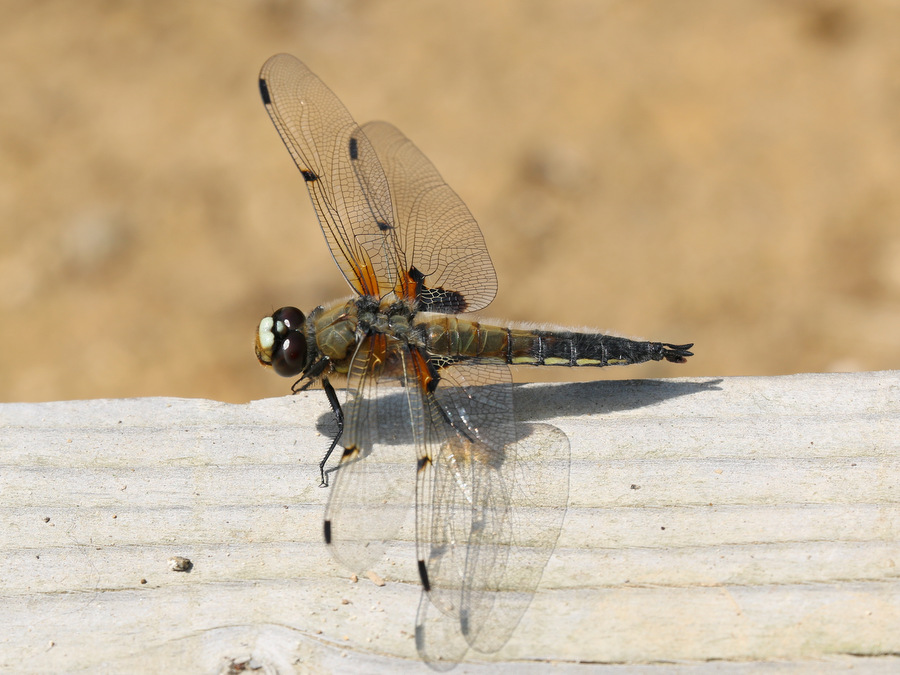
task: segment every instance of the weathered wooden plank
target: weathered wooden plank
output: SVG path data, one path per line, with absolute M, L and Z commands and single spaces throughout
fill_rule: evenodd
M 900 372 L 522 386 L 516 391 L 519 419 L 550 422 L 565 431 L 571 442 L 570 500 L 562 535 L 532 605 L 507 646 L 496 655 L 474 655 L 459 671 L 525 672 L 530 668 L 584 671 L 592 664 L 679 664 L 682 671 L 728 667 L 738 670 L 859 666 L 889 672 L 900 664 Z M 373 671 L 422 672 L 411 634 L 419 594 L 410 520 L 376 571 L 388 584 L 350 580 L 321 543 L 321 520 L 328 491 L 318 487 L 316 466 L 334 426 L 321 391 L 234 406 L 202 400 L 150 399 L 0 405 L 0 547 L 5 563 L 0 579 L 0 671 L 215 672 L 246 659 L 273 672 Z M 172 572 L 167 561 L 176 554 L 192 559 L 191 572 Z

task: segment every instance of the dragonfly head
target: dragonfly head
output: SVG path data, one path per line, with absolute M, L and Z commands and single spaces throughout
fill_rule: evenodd
M 307 366 L 307 341 L 304 331 L 305 315 L 296 307 L 283 307 L 270 316 L 261 320 L 257 331 L 255 349 L 257 357 L 261 364 L 273 367 L 276 373 L 285 377 L 293 377 L 299 375 Z

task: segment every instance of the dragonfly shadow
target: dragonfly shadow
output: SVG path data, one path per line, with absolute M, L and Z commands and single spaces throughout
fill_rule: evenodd
M 396 386 L 391 393 L 381 395 L 378 399 L 378 413 L 379 436 L 383 442 L 387 442 L 391 445 L 412 443 L 414 439 L 409 423 L 408 399 L 403 389 Z M 333 413 L 327 412 L 320 415 L 316 423 L 316 430 L 325 437 L 334 438 L 339 430 Z M 357 416 L 360 404 L 342 400 L 341 405 L 344 418 L 348 420 Z M 371 411 L 367 411 L 366 417 L 371 417 Z
M 571 416 L 601 414 L 626 410 L 634 410 L 654 405 L 666 400 L 710 390 L 717 389 L 722 379 L 695 382 L 656 380 L 614 380 L 576 383 L 515 385 L 514 394 L 516 417 L 520 422 Z
M 722 379 L 695 382 L 656 380 L 625 380 L 554 384 L 515 384 L 513 392 L 516 420 L 522 428 L 528 422 L 564 417 L 599 414 L 644 408 L 674 398 L 717 389 Z M 317 431 L 326 437 L 333 438 L 337 433 L 337 425 L 333 415 L 329 412 L 321 414 L 316 423 Z M 401 389 L 396 392 L 382 398 L 383 408 L 400 408 L 406 404 L 406 398 Z M 399 443 L 409 443 L 413 440 L 409 428 L 397 423 L 394 438 Z M 524 433 L 526 428 L 516 430 L 519 434 Z M 349 411 L 345 405 L 345 415 Z

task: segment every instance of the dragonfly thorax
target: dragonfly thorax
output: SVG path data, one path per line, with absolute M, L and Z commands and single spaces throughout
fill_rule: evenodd
M 418 345 L 422 344 L 421 328 L 414 326 L 413 320 L 417 313 L 416 303 L 390 295 L 380 300 L 370 296 L 358 296 L 354 299 L 337 301 L 314 309 L 307 317 L 296 307 L 283 307 L 259 323 L 256 339 L 256 352 L 258 360 L 264 365 L 273 367 L 278 374 L 287 377 L 301 376 L 305 379 L 315 379 L 327 373 L 346 373 L 359 344 L 369 335 L 384 334 L 402 342 Z
M 404 299 L 398 299 L 392 294 L 377 303 L 374 299 L 365 297 L 357 299 L 357 311 L 358 329 L 361 334 L 382 333 L 403 340 L 409 336 L 413 318 L 417 311 L 413 303 Z

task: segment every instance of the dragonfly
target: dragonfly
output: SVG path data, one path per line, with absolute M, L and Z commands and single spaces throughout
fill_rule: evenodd
M 395 127 L 379 120 L 359 126 L 334 93 L 297 58 L 279 53 L 263 64 L 258 84 L 265 108 L 303 177 L 333 260 L 353 290 L 355 296 L 315 307 L 307 316 L 296 307 L 282 307 L 259 322 L 255 347 L 257 359 L 283 377 L 295 377 L 294 393 L 320 383 L 332 408 L 338 430 L 319 466 L 321 486 L 328 486 L 327 461 L 340 442 L 342 449 L 325 510 L 324 539 L 336 559 L 355 573 L 370 570 L 395 538 L 407 512 L 414 507 L 417 569 L 423 591 L 416 616 L 416 647 L 425 662 L 438 669 L 454 665 L 470 647 L 487 654 L 506 644 L 529 604 L 558 539 L 567 504 L 569 439 L 551 424 L 516 424 L 510 366 L 599 367 L 657 361 L 684 363 L 693 345 L 638 341 L 598 332 L 480 320 L 471 313 L 484 309 L 497 293 L 497 277 L 480 229 L 467 207 L 422 152 Z M 332 381 L 347 387 L 341 404 Z

